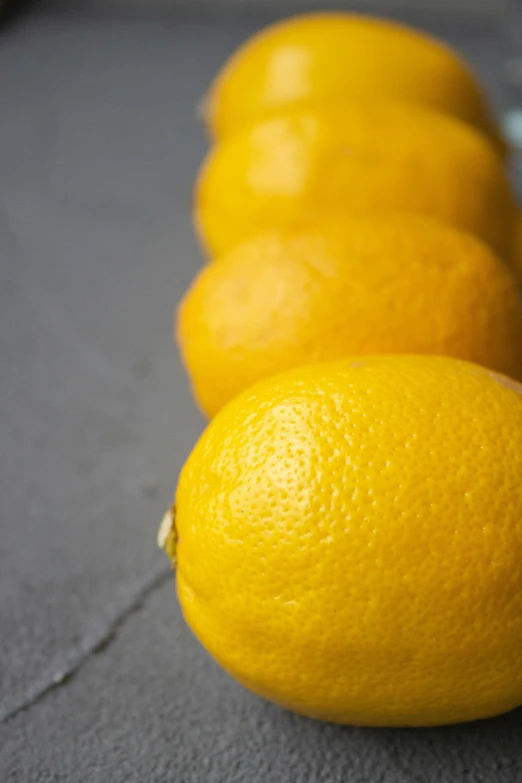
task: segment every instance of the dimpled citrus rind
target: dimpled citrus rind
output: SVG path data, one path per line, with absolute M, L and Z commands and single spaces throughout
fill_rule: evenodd
M 495 715 L 522 703 L 522 387 L 474 365 L 445 358 L 385 356 L 304 367 L 262 382 L 235 398 L 209 425 L 182 470 L 177 492 L 178 592 L 185 618 L 204 646 L 233 676 L 255 692 L 300 713 L 342 723 L 372 725 L 426 725 L 459 722 Z

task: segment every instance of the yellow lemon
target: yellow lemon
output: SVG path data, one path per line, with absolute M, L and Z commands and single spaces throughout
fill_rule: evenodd
M 367 353 L 427 353 L 448 355 L 476 362 L 521 379 L 522 375 L 522 306 L 515 279 L 509 269 L 479 240 L 434 220 L 408 214 L 359 218 L 331 218 L 299 232 L 269 232 L 254 238 L 201 271 L 180 306 L 177 329 L 179 345 L 200 407 L 211 416 L 234 395 L 261 378 L 303 364 Z
M 520 279 L 522 279 L 522 210 L 519 209 L 517 214 L 515 235 L 514 250 L 514 261 L 515 269 Z
M 358 214 L 370 211 L 394 209 L 434 216 L 479 236 L 505 257 L 511 256 L 516 206 L 502 161 L 482 134 L 453 118 L 427 108 L 400 104 L 332 104 L 293 109 L 242 130 L 211 150 L 203 166 L 196 189 L 195 219 L 204 243 L 213 254 L 223 253 L 266 227 L 305 225 L 317 216 L 338 209 Z
M 453 723 L 495 715 L 522 704 L 522 386 L 475 365 L 447 358 L 386 356 L 301 367 L 258 384 L 232 401 L 209 425 L 182 470 L 176 496 L 176 512 L 166 516 L 158 538 L 173 558 L 177 555 L 177 591 L 186 621 L 206 648 L 229 673 L 258 694 L 305 715 L 340 723 L 395 726 Z
M 395 100 L 430 106 L 457 117 L 483 131 L 503 150 L 505 145 L 477 79 L 462 58 L 444 43 L 420 31 L 387 20 L 344 13 L 319 13 L 294 17 L 270 26 L 246 42 L 227 62 L 213 84 L 205 106 L 206 117 L 213 136 L 224 137 L 253 120 L 261 119 L 275 109 L 286 108 L 312 100 L 322 99 L 351 100 L 356 99 Z

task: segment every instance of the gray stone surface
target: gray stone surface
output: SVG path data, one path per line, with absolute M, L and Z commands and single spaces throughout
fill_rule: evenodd
M 155 548 L 156 526 L 174 491 L 177 472 L 202 427 L 171 340 L 172 310 L 201 261 L 190 228 L 190 189 L 205 143 L 194 118 L 194 106 L 222 57 L 250 31 L 246 27 L 40 15 L 26 19 L 0 35 L 0 436 L 0 782 L 238 782 L 419 783 L 515 783 L 522 780 L 522 711 L 476 725 L 424 731 L 375 731 L 327 726 L 292 716 L 246 693 L 215 666 L 186 629 L 179 615 L 168 567 Z M 491 84 L 496 84 L 492 42 L 462 41 L 463 48 L 477 60 Z
M 4 109 L 0 129 L 0 285 L 2 304 L 0 309 L 2 450 L 1 457 L 2 536 L 0 546 L 1 610 L 11 629 L 1 634 L 2 688 L 0 715 L 8 714 L 62 676 L 108 633 L 115 620 L 166 568 L 154 544 L 154 528 L 171 493 L 177 472 L 200 427 L 171 340 L 172 309 L 199 264 L 189 217 L 191 179 L 203 149 L 192 113 L 192 97 L 207 75 L 194 69 L 190 85 L 184 73 L 191 48 L 187 39 L 159 27 L 101 25 L 85 20 L 79 25 L 41 17 L 5 32 L 0 45 L 0 89 Z
M 472 16 L 497 14 L 500 5 L 498 0 L 353 0 L 349 3 L 342 0 L 332 0 L 325 2 L 318 0 L 53 0 L 53 4 L 57 9 L 72 10 L 98 10 L 121 11 L 125 13 L 136 10 L 147 13 L 156 9 L 169 11 L 177 15 L 180 11 L 194 13 L 195 11 L 209 13 L 237 12 L 250 14 L 254 12 L 265 13 L 268 9 L 276 13 L 299 13 L 305 10 L 330 9 L 334 7 L 370 12 L 397 12 L 459 15 Z

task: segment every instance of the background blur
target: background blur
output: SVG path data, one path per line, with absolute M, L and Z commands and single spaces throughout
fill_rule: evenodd
M 305 9 L 336 8 L 347 8 L 347 3 L 340 0 L 328 3 L 314 2 L 310 0 L 53 0 L 56 7 L 64 6 L 88 9 L 113 7 L 125 10 L 164 8 L 176 11 L 184 10 L 221 12 L 230 9 L 240 9 L 250 12 L 257 10 L 265 11 L 270 9 L 285 13 L 299 12 Z M 503 4 L 505 0 L 357 0 L 349 4 L 352 10 L 363 9 L 370 11 L 378 11 L 383 13 L 391 9 L 423 11 L 428 9 L 435 12 L 470 13 L 496 13 Z

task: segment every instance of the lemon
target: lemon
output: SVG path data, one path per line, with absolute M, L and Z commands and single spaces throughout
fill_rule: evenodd
M 429 106 L 459 118 L 487 134 L 501 150 L 505 144 L 478 81 L 465 61 L 447 45 L 423 32 L 388 20 L 345 13 L 317 13 L 294 17 L 270 26 L 251 38 L 232 55 L 216 78 L 206 102 L 206 118 L 212 134 L 219 138 L 227 136 L 246 124 L 264 118 L 273 110 L 284 109 L 313 100 L 396 100 Z
M 514 257 L 514 267 L 520 280 L 522 280 L 522 211 L 520 208 L 517 213 L 515 235 L 513 259 Z
M 208 426 L 182 470 L 176 496 L 177 513 L 167 516 L 159 539 L 177 559 L 177 591 L 186 621 L 205 647 L 230 674 L 254 692 L 304 715 L 341 723 L 390 726 L 444 724 L 492 716 L 522 704 L 522 386 L 477 366 L 448 358 L 384 356 L 302 367 L 264 381 L 238 396 Z
M 265 232 L 202 269 L 183 300 L 177 319 L 177 338 L 199 405 L 210 416 L 233 396 L 261 378 L 306 363 L 336 359 L 363 353 L 426 353 L 447 355 L 470 360 L 522 379 L 522 304 L 512 272 L 480 240 L 431 219 L 405 214 L 359 218 L 334 217 L 313 223 L 307 230 Z
M 517 206 L 502 161 L 482 134 L 454 118 L 428 108 L 394 103 L 362 103 L 321 104 L 289 110 L 243 129 L 212 149 L 202 167 L 195 191 L 195 220 L 204 245 L 214 255 L 228 251 L 243 240 L 268 227 L 293 227 L 307 224 L 319 215 L 342 209 L 348 214 L 363 214 L 372 211 L 394 209 L 433 216 L 481 237 L 506 258 L 511 256 Z

